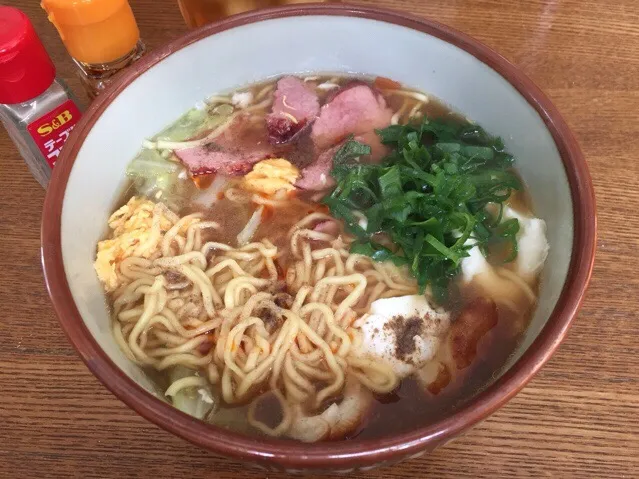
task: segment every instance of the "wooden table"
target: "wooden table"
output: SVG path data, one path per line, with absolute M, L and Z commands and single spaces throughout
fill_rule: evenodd
M 429 456 L 361 477 L 494 477 L 498 476 L 611 477 L 639 477 L 639 299 L 636 294 L 639 278 L 637 182 L 639 171 L 639 6 L 636 0 L 539 0 L 517 1 L 487 0 L 371 0 L 366 3 L 406 10 L 449 24 L 484 41 L 518 65 L 552 98 L 573 128 L 585 152 L 594 180 L 599 207 L 599 251 L 590 292 L 566 342 L 540 374 L 511 403 L 463 437 Z M 0 477 L 161 477 L 274 478 L 280 476 L 247 469 L 227 459 L 215 457 L 163 431 L 139 417 L 108 392 L 85 368 L 59 328 L 44 286 L 40 264 L 40 218 L 44 192 L 32 177 L 4 131 L 0 131 L 0 426 Z M 186 31 L 175 2 L 167 0 L 133 0 L 133 7 L 143 36 L 150 49 Z M 11 0 L 30 16 L 62 75 L 80 93 L 71 62 L 54 30 L 34 0 Z

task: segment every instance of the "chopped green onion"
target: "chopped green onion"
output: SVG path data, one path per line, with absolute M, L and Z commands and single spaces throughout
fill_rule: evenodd
M 426 120 L 419 123 L 391 126 L 377 132 L 382 142 L 389 147 L 391 153 L 379 164 L 366 164 L 359 161 L 361 156 L 369 154 L 371 148 L 350 138 L 336 153 L 332 173 L 337 185 L 333 192 L 323 200 L 334 216 L 344 220 L 348 230 L 359 239 L 350 247 L 352 252 L 369 256 L 377 261 L 392 261 L 398 264 L 407 264 L 422 291 L 429 285 L 438 302 L 445 300 L 451 279 L 459 272 L 461 261 L 476 244 L 486 255 L 493 244 L 509 244 L 512 253 L 507 260 L 513 260 L 517 253 L 516 237 L 519 227 L 516 219 L 502 222 L 502 207 L 514 190 L 521 189 L 521 182 L 511 169 L 514 158 L 504 151 L 501 139 L 490 136 L 480 126 L 437 120 Z M 393 252 L 375 242 L 373 236 L 379 232 L 385 232 L 399 249 Z M 365 214 L 367 221 L 366 231 L 361 226 L 354 210 Z M 486 208 L 490 204 L 497 204 L 499 214 L 494 218 Z

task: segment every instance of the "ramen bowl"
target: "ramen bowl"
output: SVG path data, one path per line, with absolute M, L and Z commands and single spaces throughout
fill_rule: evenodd
M 206 26 L 153 51 L 129 69 L 93 103 L 70 137 L 50 183 L 43 214 L 42 235 L 43 264 L 49 293 L 63 329 L 87 366 L 116 396 L 142 416 L 174 434 L 208 450 L 249 463 L 290 472 L 319 469 L 337 471 L 365 470 L 422 455 L 443 445 L 497 410 L 526 385 L 561 343 L 583 299 L 593 266 L 596 230 L 594 194 L 586 164 L 572 133 L 551 102 L 523 73 L 498 54 L 468 36 L 437 23 L 389 11 L 343 5 L 307 5 L 252 12 Z M 427 425 L 373 439 L 356 439 L 308 444 L 285 440 L 249 437 L 201 422 L 172 407 L 145 373 L 126 358 L 112 337 L 109 312 L 103 291 L 93 268 L 96 243 L 104 237 L 106 221 L 121 195 L 127 166 L 143 142 L 210 94 L 289 73 L 328 72 L 384 76 L 433 95 L 505 140 L 506 146 L 518 159 L 518 171 L 528 188 L 536 215 L 546 220 L 550 254 L 541 278 L 538 305 L 522 342 L 494 381 L 452 412 Z

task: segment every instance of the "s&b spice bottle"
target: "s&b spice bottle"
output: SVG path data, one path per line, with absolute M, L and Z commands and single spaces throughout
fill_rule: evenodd
M 55 68 L 27 16 L 16 8 L 0 5 L 0 119 L 36 179 L 45 188 L 53 168 L 63 146 L 81 115 L 76 102 L 70 91 L 63 81 L 57 78 Z

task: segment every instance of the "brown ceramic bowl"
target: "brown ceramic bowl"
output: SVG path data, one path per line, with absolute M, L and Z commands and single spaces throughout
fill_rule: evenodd
M 586 164 L 572 133 L 548 98 L 521 72 L 501 56 L 470 37 L 434 22 L 380 9 L 348 6 L 306 5 L 248 13 L 196 30 L 148 54 L 93 103 L 69 140 L 50 183 L 43 214 L 42 239 L 43 264 L 50 295 L 63 329 L 89 369 L 120 399 L 144 417 L 175 434 L 213 452 L 265 466 L 289 470 L 361 470 L 424 454 L 447 442 L 494 412 L 523 388 L 561 343 L 582 301 L 589 280 L 594 258 L 596 227 L 594 194 Z M 498 379 L 451 414 L 431 424 L 376 439 L 310 444 L 244 436 L 197 421 L 164 402 L 147 377 L 121 354 L 111 336 L 108 310 L 92 266 L 96 243 L 102 236 L 124 180 L 124 170 L 145 137 L 151 136 L 206 95 L 278 74 L 309 71 L 356 72 L 390 77 L 433 94 L 502 137 L 518 159 L 519 172 L 530 189 L 536 214 L 547 221 L 550 255 L 543 273 L 538 308 L 521 346 Z

